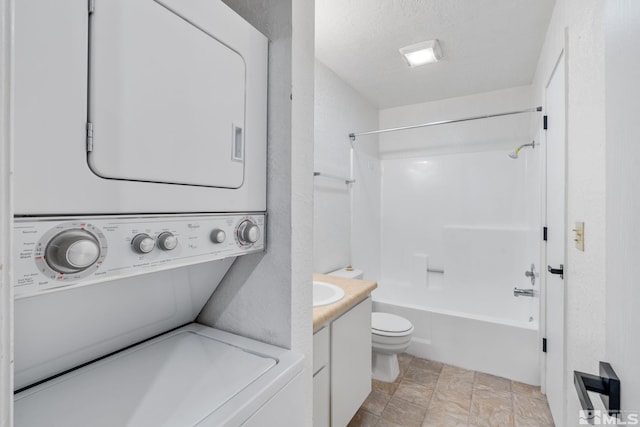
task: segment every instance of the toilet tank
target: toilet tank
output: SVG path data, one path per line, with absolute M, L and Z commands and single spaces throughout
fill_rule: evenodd
M 352 279 L 363 279 L 363 271 L 361 270 L 349 267 L 345 267 L 345 268 L 340 269 L 327 273 L 330 275 L 347 278 Z

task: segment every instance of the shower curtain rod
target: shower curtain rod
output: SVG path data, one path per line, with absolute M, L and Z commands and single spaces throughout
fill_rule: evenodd
M 460 119 L 446 120 L 419 124 L 400 127 L 377 130 L 355 133 L 350 133 L 349 138 L 354 142 L 358 136 L 377 134 L 411 129 L 446 124 L 462 122 L 497 117 L 518 114 L 533 112 L 542 112 L 542 106 L 537 107 L 524 110 L 501 113 L 469 117 Z

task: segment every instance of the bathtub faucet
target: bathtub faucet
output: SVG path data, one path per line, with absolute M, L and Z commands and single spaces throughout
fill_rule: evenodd
M 534 295 L 534 290 L 532 289 L 527 289 L 515 288 L 514 286 L 514 295 L 515 297 L 524 296 L 533 297 Z

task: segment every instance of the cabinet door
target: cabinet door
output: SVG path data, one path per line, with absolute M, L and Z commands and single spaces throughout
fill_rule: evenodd
M 313 427 L 330 427 L 330 396 L 329 367 L 325 366 L 313 376 Z
M 371 334 L 371 314 L 372 306 L 371 296 L 331 323 L 331 358 L 330 362 L 331 392 L 331 427 L 343 427 L 347 425 L 371 391 L 371 353 L 372 349 Z

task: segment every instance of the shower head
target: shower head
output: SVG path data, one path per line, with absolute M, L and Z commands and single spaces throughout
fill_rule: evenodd
M 535 140 L 530 143 L 526 144 L 524 144 L 515 149 L 513 152 L 509 153 L 509 157 L 513 159 L 518 159 L 519 152 L 523 149 L 522 148 L 530 146 L 530 147 L 535 148 Z

